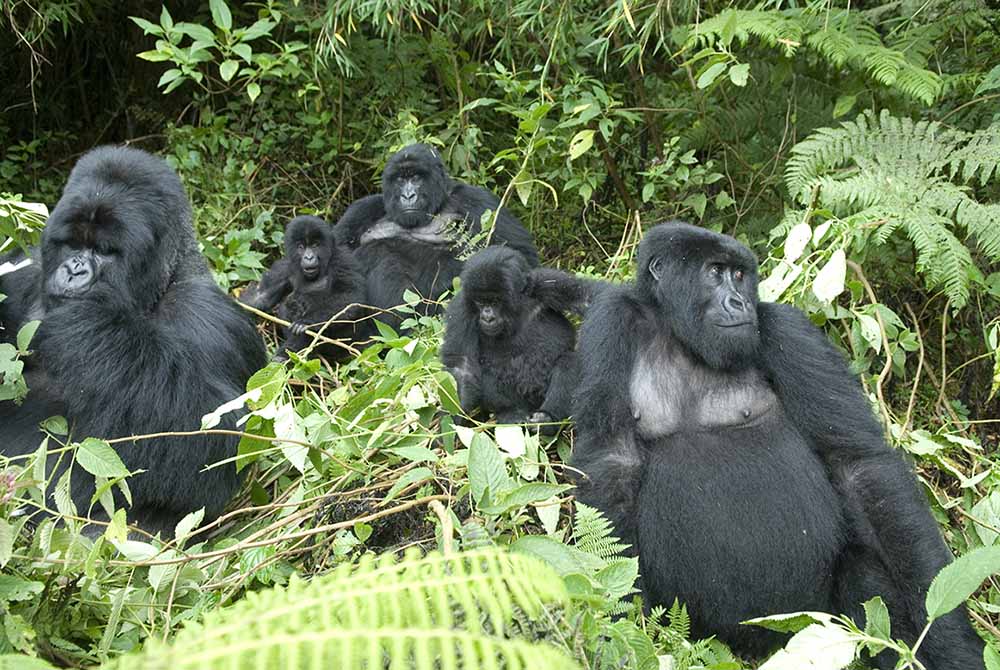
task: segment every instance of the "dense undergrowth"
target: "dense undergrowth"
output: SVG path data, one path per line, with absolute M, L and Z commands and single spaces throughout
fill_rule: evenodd
M 0 26 L 0 100 L 0 245 L 32 243 L 75 158 L 93 144 L 126 141 L 163 154 L 178 168 L 192 197 L 202 248 L 221 286 L 236 292 L 279 253 L 281 229 L 294 213 L 317 213 L 333 221 L 353 199 L 377 190 L 381 164 L 391 151 L 416 139 L 437 144 L 454 176 L 495 190 L 534 233 L 546 263 L 616 281 L 629 277 L 635 243 L 650 224 L 677 216 L 737 236 L 761 256 L 763 298 L 798 304 L 845 350 L 896 446 L 912 455 L 924 490 L 955 554 L 972 555 L 933 606 L 978 589 L 968 603 L 978 627 L 1000 649 L 1000 580 L 992 576 L 1000 543 L 1000 173 L 1000 13 L 980 2 L 810 3 L 423 0 L 231 4 L 221 2 L 119 3 L 95 1 L 4 3 Z M 207 526 L 186 518 L 172 543 L 128 538 L 124 509 L 97 540 L 82 536 L 67 497 L 29 461 L 8 465 L 0 480 L 0 654 L 0 667 L 37 667 L 29 656 L 67 667 L 252 667 L 275 646 L 295 649 L 291 667 L 333 667 L 330 659 L 394 657 L 405 668 L 454 657 L 454 667 L 543 667 L 746 668 L 716 641 L 691 641 L 683 604 L 644 615 L 632 599 L 637 563 L 624 557 L 599 514 L 574 505 L 565 472 L 573 433 L 549 441 L 515 427 L 457 427 L 454 382 L 437 360 L 441 322 L 413 316 L 398 333 L 382 328 L 376 344 L 340 368 L 305 358 L 265 368 L 251 380 L 245 402 L 251 411 L 236 463 L 246 482 L 227 515 Z M 28 331 L 20 347 L 0 345 L 0 402 L 24 393 L 18 370 L 31 345 Z M 843 621 L 797 621 L 850 652 L 866 637 Z M 83 477 L 116 465 L 99 442 L 76 447 Z M 45 505 L 66 520 L 29 529 L 13 511 L 25 503 Z M 396 608 L 363 602 L 355 592 L 373 583 Z M 868 633 L 879 634 L 879 603 L 871 604 Z M 65 439 L 54 423 L 49 449 Z

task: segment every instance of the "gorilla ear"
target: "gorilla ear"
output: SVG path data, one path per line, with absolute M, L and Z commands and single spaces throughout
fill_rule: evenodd
M 662 260 L 660 256 L 654 256 L 649 263 L 648 267 L 649 271 L 652 276 L 656 281 L 660 281 L 662 270 Z

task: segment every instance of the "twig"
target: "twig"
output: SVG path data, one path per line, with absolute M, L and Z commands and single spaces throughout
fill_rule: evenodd
M 908 433 L 910 429 L 917 391 L 924 363 L 925 354 L 923 340 L 917 317 L 909 303 L 905 303 L 904 305 L 913 323 L 917 338 L 919 347 L 919 352 L 918 365 L 910 395 L 903 424 L 902 433 L 904 434 Z
M 443 552 L 446 557 L 451 557 L 454 553 L 453 539 L 454 531 L 453 522 L 451 516 L 439 500 L 432 500 L 429 504 L 429 508 L 436 514 L 441 524 L 441 531 Z
M 862 268 L 855 262 L 848 259 L 847 263 L 859 278 L 874 308 L 875 316 L 880 329 L 880 333 L 885 354 L 885 363 L 876 380 L 876 394 L 879 401 L 880 410 L 886 423 L 885 427 L 888 431 L 893 422 L 884 396 L 883 385 L 891 372 L 892 360 L 889 343 L 887 338 L 885 325 L 877 306 L 878 300 L 873 289 L 864 274 Z

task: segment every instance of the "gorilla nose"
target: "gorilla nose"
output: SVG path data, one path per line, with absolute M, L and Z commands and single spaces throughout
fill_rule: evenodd
M 407 205 L 412 205 L 416 203 L 417 198 L 417 194 L 414 192 L 410 193 L 402 193 L 400 197 L 402 204 Z
M 725 299 L 724 303 L 725 309 L 731 313 L 739 313 L 747 310 L 747 304 L 739 295 L 728 295 Z
M 87 274 L 90 272 L 90 264 L 83 259 L 77 257 L 70 259 L 67 263 L 67 269 L 68 273 L 71 277 L 75 277 Z

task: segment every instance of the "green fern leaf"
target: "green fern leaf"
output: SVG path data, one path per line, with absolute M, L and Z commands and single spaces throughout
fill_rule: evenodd
M 309 582 L 293 579 L 287 587 L 252 593 L 233 606 L 210 612 L 203 623 L 183 629 L 170 645 L 153 640 L 140 653 L 119 657 L 107 669 L 178 670 L 263 670 L 269 668 L 313 670 L 369 668 L 452 670 L 497 667 L 525 670 L 539 668 L 570 669 L 578 667 L 569 657 L 554 647 L 508 636 L 516 612 L 539 622 L 547 605 L 567 606 L 569 598 L 561 579 L 537 559 L 493 549 L 446 557 L 434 554 L 422 558 L 411 552 L 400 562 L 392 555 L 368 556 Z

